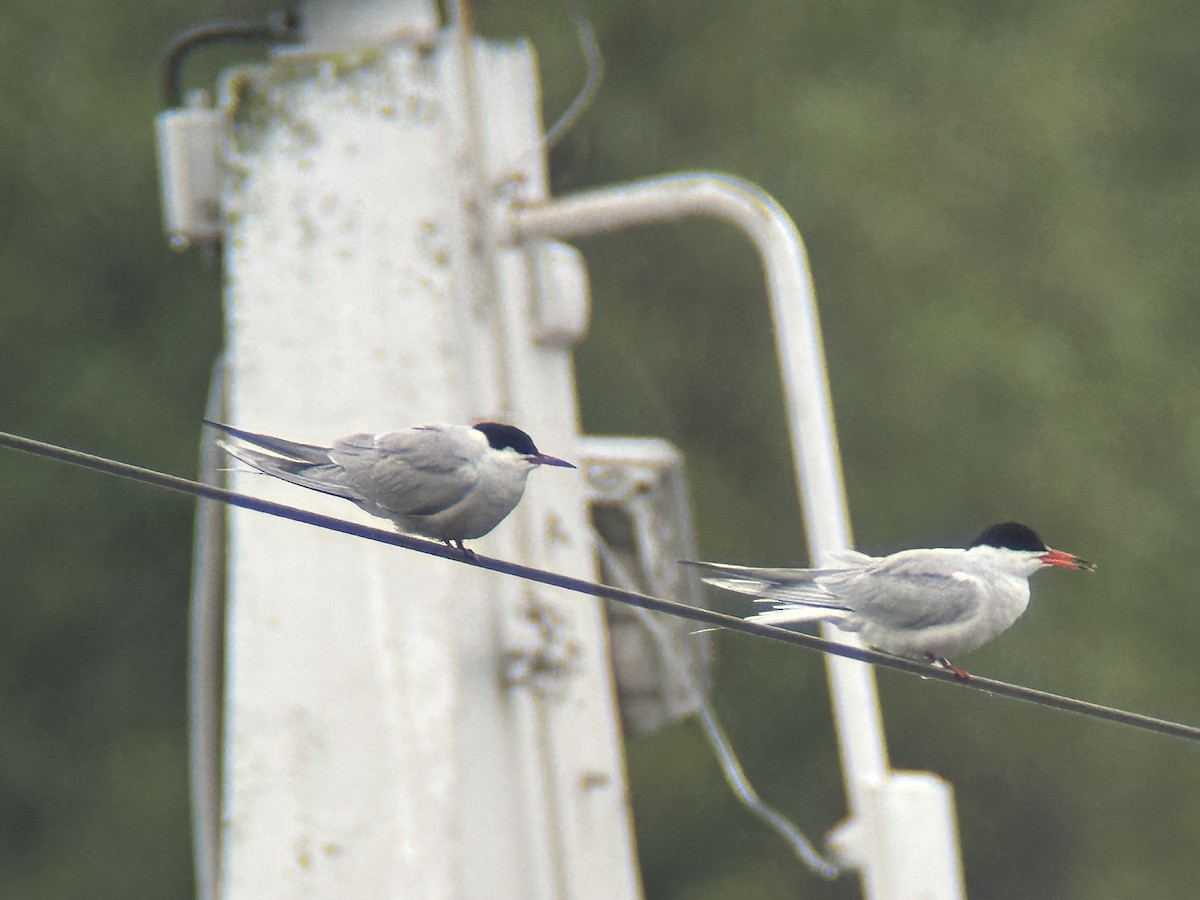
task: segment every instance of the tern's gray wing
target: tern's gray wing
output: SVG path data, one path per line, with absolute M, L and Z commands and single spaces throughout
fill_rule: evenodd
M 986 594 L 986 587 L 978 577 L 949 565 L 928 558 L 919 560 L 897 559 L 903 554 L 897 554 L 864 571 L 820 579 L 824 588 L 839 598 L 862 619 L 893 629 L 909 630 L 949 624 L 974 615 Z
M 357 434 L 336 441 L 328 456 L 345 470 L 344 480 L 368 500 L 387 512 L 410 516 L 426 516 L 448 509 L 465 498 L 478 482 L 478 465 L 487 444 L 472 437 L 473 429 L 456 426 L 421 426 L 381 435 Z
M 295 442 L 272 436 L 252 432 L 209 420 L 204 420 L 206 424 L 240 440 L 293 460 L 326 465 L 329 461 L 329 448 L 313 445 Z
M 344 482 L 342 468 L 331 461 L 328 448 L 295 442 L 271 436 L 251 432 L 214 422 L 208 424 L 241 441 L 272 452 L 265 452 L 246 446 L 220 440 L 220 445 L 232 456 L 260 472 L 303 487 L 357 502 L 363 499 L 352 487 Z
M 836 610 L 846 610 L 845 605 L 822 586 L 819 579 L 829 574 L 839 574 L 844 570 L 828 569 L 757 568 L 713 563 L 688 561 L 684 563 L 700 570 L 702 579 L 707 583 L 723 589 L 752 595 L 764 602 L 821 607 Z

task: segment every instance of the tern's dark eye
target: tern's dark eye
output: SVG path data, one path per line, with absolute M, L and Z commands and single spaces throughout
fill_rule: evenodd
M 491 448 L 498 450 L 510 449 L 522 455 L 538 455 L 539 452 L 529 435 L 516 427 L 507 424 L 486 422 L 475 425 L 474 428 L 484 434 Z

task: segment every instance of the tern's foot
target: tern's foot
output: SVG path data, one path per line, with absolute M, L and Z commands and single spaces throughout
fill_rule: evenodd
M 476 559 L 476 554 L 470 549 L 465 547 L 463 540 L 444 540 L 443 542 L 450 548 L 459 550 L 467 560 L 472 560 Z
M 970 673 L 951 664 L 949 660 L 943 657 L 937 656 L 931 653 L 926 653 L 926 657 L 931 663 L 947 670 L 952 673 L 954 677 L 962 681 L 969 681 L 973 678 Z

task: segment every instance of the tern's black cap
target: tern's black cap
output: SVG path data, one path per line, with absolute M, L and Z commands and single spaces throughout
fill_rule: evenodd
M 491 448 L 498 450 L 510 449 L 523 456 L 536 456 L 541 454 L 529 435 L 516 427 L 501 423 L 485 422 L 472 426 L 477 430 L 484 434 Z
M 1029 527 L 1014 521 L 988 526 L 968 547 L 984 545 L 1017 551 L 1045 551 L 1049 549 L 1037 534 Z

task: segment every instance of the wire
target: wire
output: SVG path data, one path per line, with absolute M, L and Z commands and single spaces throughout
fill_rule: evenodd
M 180 106 L 183 100 L 182 73 L 184 62 L 191 52 L 199 47 L 225 41 L 256 41 L 295 42 L 299 40 L 298 21 L 291 11 L 276 11 L 263 21 L 221 21 L 208 23 L 186 29 L 172 37 L 163 53 L 161 74 L 164 97 L 168 106 L 172 108 Z
M 1200 743 L 1200 728 L 974 675 L 965 681 L 948 671 L 926 663 L 832 641 L 672 601 L 475 554 L 469 556 L 441 544 L 294 508 L 172 475 L 0 431 L 0 446 L 54 459 L 98 471 L 299 522 L 575 592 L 608 599 L 685 618 L 710 626 L 771 639 L 992 694 Z
M 604 59 L 590 22 L 580 14 L 575 14 L 573 18 L 579 41 L 587 66 L 587 73 L 584 84 L 571 103 L 546 133 L 542 142 L 547 150 L 553 148 L 584 115 L 597 96 L 604 77 Z
M 497 181 L 496 188 L 504 190 L 513 190 L 524 180 L 512 171 L 525 168 L 530 164 L 535 154 L 540 157 L 550 151 L 563 139 L 585 114 L 598 95 L 604 76 L 604 61 L 597 39 L 589 21 L 579 13 L 572 16 L 581 49 L 587 65 L 587 72 L 584 83 L 568 107 L 534 146 L 507 166 L 501 167 L 501 171 L 508 173 Z

